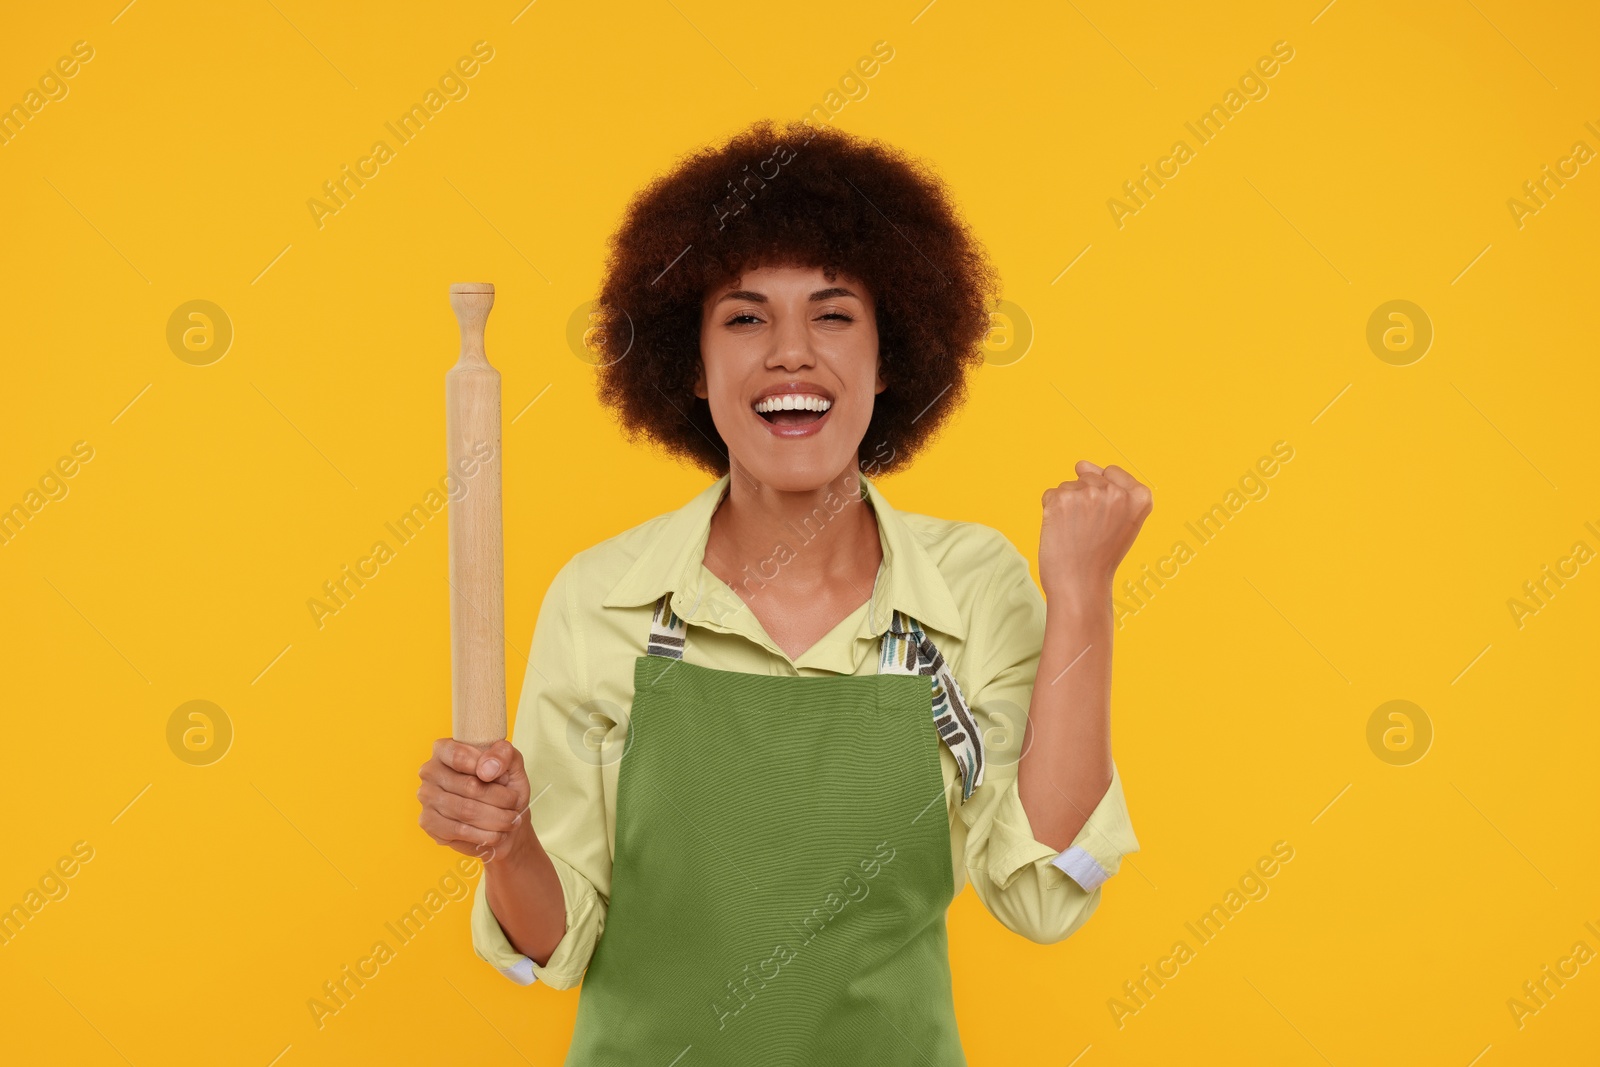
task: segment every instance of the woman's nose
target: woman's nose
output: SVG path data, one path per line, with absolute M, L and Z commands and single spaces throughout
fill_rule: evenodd
M 769 365 L 791 369 L 813 365 L 815 361 L 810 334 L 804 313 L 796 315 L 785 315 L 778 322 L 774 334 L 774 350 L 769 359 Z

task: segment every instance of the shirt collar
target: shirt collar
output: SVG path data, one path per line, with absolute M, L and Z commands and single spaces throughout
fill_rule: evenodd
M 606 607 L 629 607 L 652 603 L 665 593 L 673 593 L 672 610 L 691 624 L 711 619 L 720 623 L 729 611 L 743 608 L 736 594 L 702 567 L 711 517 L 729 486 L 730 476 L 724 475 L 678 509 L 670 513 L 639 556 L 601 603 Z M 891 506 L 871 480 L 858 472 L 878 525 L 884 555 L 864 624 L 871 629 L 860 636 L 879 636 L 889 628 L 892 610 L 898 609 L 926 627 L 962 640 L 966 637 L 965 623 L 942 574 L 901 514 Z

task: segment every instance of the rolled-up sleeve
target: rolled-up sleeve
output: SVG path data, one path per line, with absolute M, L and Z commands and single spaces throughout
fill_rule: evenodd
M 1060 851 L 1036 839 L 1019 795 L 1017 773 L 1034 682 L 1043 641 L 1046 602 L 1032 579 L 1027 559 L 999 534 L 998 566 L 975 619 L 969 645 L 972 658 L 969 673 L 977 688 L 967 699 L 983 731 L 987 764 L 983 788 L 963 807 L 979 806 L 961 817 L 968 824 L 965 846 L 967 875 L 982 903 L 1005 927 L 1037 943 L 1054 943 L 1074 933 L 1098 908 L 1102 884 L 1119 870 L 1123 856 L 1139 850 L 1115 761 L 1107 789 L 1068 848 Z
M 563 892 L 567 928 L 548 960 L 542 966 L 510 944 L 487 900 L 487 876 L 478 881 L 471 920 L 473 951 L 509 979 L 524 986 L 539 982 L 561 990 L 578 985 L 604 925 L 611 873 L 599 749 L 587 742 L 604 731 L 605 723 L 587 719 L 583 640 L 576 600 L 576 558 L 558 572 L 547 591 L 538 616 L 511 740 L 523 757 L 531 788 L 530 824 L 552 862 Z

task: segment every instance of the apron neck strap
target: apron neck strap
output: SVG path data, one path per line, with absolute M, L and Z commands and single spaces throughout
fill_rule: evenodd
M 891 614 L 890 626 L 880 641 L 879 674 L 929 675 L 932 687 L 932 715 L 938 735 L 957 762 L 962 777 L 962 802 L 982 783 L 985 764 L 980 732 L 950 667 L 916 619 L 895 609 Z M 683 660 L 687 637 L 687 623 L 671 610 L 671 592 L 661 595 L 654 607 L 646 651 L 648 655 Z

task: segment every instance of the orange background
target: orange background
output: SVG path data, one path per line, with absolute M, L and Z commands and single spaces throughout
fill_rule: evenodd
M 26 508 L 0 547 L 7 744 L 0 907 L 56 892 L 0 949 L 0 1060 L 87 1063 L 561 1063 L 577 996 L 508 982 L 472 955 L 452 863 L 416 826 L 416 769 L 450 724 L 446 536 L 442 513 L 319 629 L 306 604 L 444 476 L 443 375 L 456 356 L 449 282 L 495 282 L 488 351 L 504 375 L 508 667 L 513 695 L 545 584 L 572 553 L 690 498 L 703 476 L 627 445 L 593 397 L 593 372 L 568 343 L 569 322 L 595 294 L 606 240 L 630 194 L 682 153 L 763 117 L 796 118 L 821 105 L 833 124 L 925 156 L 951 184 L 1006 278 L 1008 307 L 966 413 L 914 469 L 881 485 L 897 508 L 989 523 L 1035 553 L 1040 494 L 1084 458 L 1121 464 L 1154 488 L 1156 507 L 1122 574 L 1136 580 L 1184 539 L 1193 553 L 1118 631 L 1113 702 L 1117 757 L 1141 843 L 1080 933 L 1047 947 L 1010 935 L 966 892 L 949 916 L 957 1001 L 970 1063 L 1552 1064 L 1590 1060 L 1600 1029 L 1600 966 L 1568 962 L 1576 942 L 1600 952 L 1594 710 L 1600 496 L 1595 460 L 1594 269 L 1600 178 L 1572 149 L 1600 150 L 1595 14 L 1588 5 L 1289 3 L 1191 5 L 598 3 L 317 5 L 291 0 L 221 5 L 114 0 L 12 11 L 0 40 L 0 104 L 26 108 L 0 148 L 4 200 L 0 506 Z M 307 205 L 480 40 L 493 55 L 337 212 L 317 220 Z M 306 1004 L 433 889 L 438 915 L 320 1030 Z M 1206 945 L 1186 930 L 1281 840 L 1294 854 Z M 1187 130 L 1281 41 L 1292 53 L 1207 144 Z M 1193 956 L 1132 1014 L 1110 1003 L 1182 939 Z M 1507 1007 L 1548 964 L 1571 975 L 1534 1014 Z M 1520 621 L 1510 604 L 1550 565 L 1569 576 Z M 221 309 L 187 350 L 173 313 L 196 299 Z M 1150 164 L 1172 176 L 1139 205 L 1122 189 Z M 894 53 L 870 80 L 840 82 L 882 40 Z M 1209 543 L 1187 529 L 1216 504 L 1234 512 Z M 1294 451 L 1269 479 L 1248 476 L 1280 440 Z M 1523 187 L 1564 165 L 1535 211 Z M 1392 699 L 1411 702 L 1408 721 L 1369 722 Z M 1193 158 L 1160 165 L 1182 138 Z

